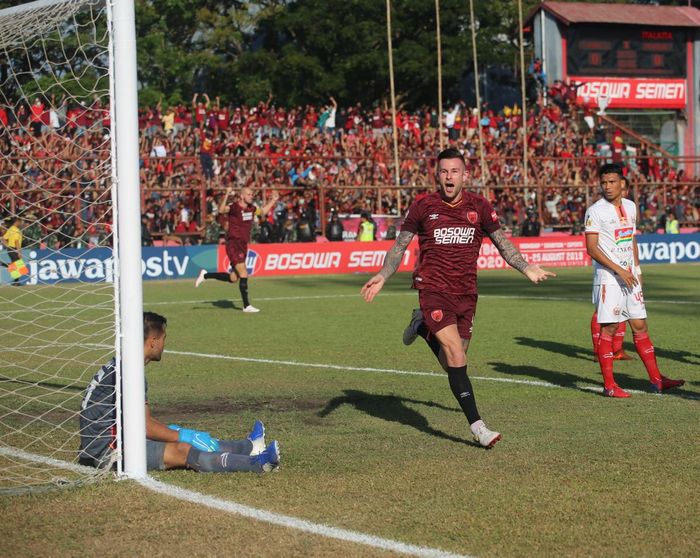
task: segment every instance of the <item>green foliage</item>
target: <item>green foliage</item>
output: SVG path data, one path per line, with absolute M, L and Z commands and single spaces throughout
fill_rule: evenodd
M 207 92 L 212 99 L 219 95 L 224 102 L 255 102 L 266 99 L 271 91 L 278 103 L 287 105 L 325 101 L 331 93 L 342 105 L 360 102 L 369 105 L 389 98 L 386 2 L 378 0 L 258 0 L 136 0 L 138 76 L 141 104 L 189 102 L 194 92 Z M 392 0 L 392 35 L 396 91 L 400 101 L 409 107 L 437 104 L 437 63 L 435 3 L 422 0 Z M 491 64 L 516 68 L 518 64 L 518 4 L 512 0 L 474 0 L 477 52 L 480 71 Z M 444 100 L 454 97 L 457 86 L 473 68 L 469 8 L 468 0 L 441 0 L 439 4 L 441 25 L 442 67 Z M 540 2 L 535 0 L 523 0 L 523 16 Z M 15 5 L 22 2 L 0 0 L 0 7 Z

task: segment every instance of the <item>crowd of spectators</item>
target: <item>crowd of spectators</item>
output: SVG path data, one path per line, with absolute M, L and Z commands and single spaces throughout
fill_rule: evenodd
M 469 160 L 475 187 L 490 198 L 506 226 L 518 234 L 533 216 L 541 227 L 579 232 L 586 205 L 595 199 L 596 170 L 602 159 L 622 162 L 649 228 L 654 228 L 670 206 L 680 222 L 698 222 L 699 186 L 667 159 L 649 155 L 646 148 L 627 147 L 622 132 L 602 126 L 595 115 L 576 105 L 571 89 L 558 82 L 550 88 L 546 105 L 541 94 L 524 119 L 518 106 L 495 111 L 486 106 L 480 114 L 460 101 L 445 108 L 441 139 L 437 108 L 397 111 L 398 173 L 394 161 L 392 117 L 387 107 L 340 106 L 331 96 L 325 104 L 290 107 L 277 106 L 272 98 L 253 106 L 235 106 L 197 94 L 189 104 L 145 106 L 139 113 L 143 237 L 146 243 L 161 239 L 181 243 L 214 242 L 222 235 L 223 216 L 217 214 L 220 198 L 228 187 L 253 187 L 263 202 L 269 189 L 277 189 L 282 195 L 270 218 L 257 223 L 254 234 L 259 241 L 313 240 L 315 230 L 325 231 L 321 216 L 367 213 L 400 216 L 416 196 L 433 188 L 433 160 L 441 145 L 458 147 Z M 110 127 L 109 108 L 96 97 L 90 105 L 36 98 L 31 105 L 0 106 L 0 211 L 21 213 L 36 226 L 36 236 L 52 247 L 90 243 L 110 235 L 111 207 Z M 526 123 L 529 164 L 527 182 L 523 170 L 523 135 Z

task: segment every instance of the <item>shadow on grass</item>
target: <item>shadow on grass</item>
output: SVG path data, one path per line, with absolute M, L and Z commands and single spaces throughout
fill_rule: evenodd
M 221 299 L 221 300 L 210 301 L 209 303 L 213 306 L 223 309 L 235 309 L 240 310 L 243 308 L 238 307 L 233 301 L 229 300 L 225 300 Z
M 500 362 L 490 362 L 489 365 L 496 371 L 503 374 L 513 376 L 528 376 L 561 387 L 575 390 L 602 397 L 602 392 L 596 392 L 577 386 L 578 383 L 590 384 L 595 381 L 588 378 L 565 372 L 554 371 L 532 366 L 522 365 L 516 365 Z M 631 375 L 620 372 L 615 372 L 615 381 L 624 389 L 632 389 L 651 393 L 649 379 Z M 663 392 L 664 397 L 675 397 L 692 400 L 700 400 L 700 395 L 677 389 Z M 640 374 L 646 374 L 640 361 Z M 599 383 L 602 388 L 602 379 Z
M 0 383 L 4 383 L 6 382 L 45 388 L 52 388 L 71 391 L 80 392 L 85 391 L 87 384 L 83 385 L 64 384 L 58 383 L 38 381 L 37 382 L 28 380 L 12 378 L 4 376 L 0 376 Z
M 575 345 L 539 339 L 535 339 L 527 337 L 516 337 L 515 340 L 519 345 L 545 350 L 556 354 L 560 354 L 574 358 L 593 361 L 592 349 L 585 348 Z
M 378 395 L 356 390 L 343 390 L 345 395 L 334 398 L 317 414 L 321 417 L 326 417 L 339 407 L 346 404 L 351 405 L 359 411 L 383 420 L 397 423 L 412 427 L 424 433 L 440 438 L 459 443 L 471 445 L 477 445 L 472 441 L 447 434 L 430 426 L 424 416 L 407 405 L 409 403 L 430 407 L 453 412 L 460 412 L 455 408 L 450 408 L 434 402 L 411 399 L 392 395 Z
M 519 345 L 545 350 L 555 354 L 559 354 L 575 358 L 592 361 L 593 357 L 592 349 L 580 347 L 576 345 L 561 343 L 554 341 L 530 338 L 528 337 L 516 337 L 515 340 Z M 671 360 L 681 363 L 695 365 L 700 364 L 700 355 L 687 351 L 669 350 L 661 348 L 655 347 L 655 352 L 657 357 Z M 627 353 L 634 356 L 638 359 L 635 347 L 633 343 L 624 343 L 623 347 Z

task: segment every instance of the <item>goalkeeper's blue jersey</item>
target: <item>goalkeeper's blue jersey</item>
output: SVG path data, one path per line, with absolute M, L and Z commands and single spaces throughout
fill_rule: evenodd
M 80 419 L 80 448 L 79 459 L 81 463 L 97 467 L 101 466 L 109 462 L 110 452 L 116 448 L 116 359 L 112 358 L 107 364 L 102 367 L 93 378 L 86 390 L 81 406 Z

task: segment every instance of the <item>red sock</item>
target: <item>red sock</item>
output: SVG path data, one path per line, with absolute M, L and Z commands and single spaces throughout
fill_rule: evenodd
M 597 312 L 594 312 L 591 321 L 590 327 L 594 353 L 597 354 L 599 341 L 601 332 L 601 327 L 597 320 Z
M 613 354 L 612 349 L 613 337 L 603 332 L 601 332 L 598 347 L 598 352 L 599 364 L 603 378 L 605 389 L 611 389 L 614 384 L 615 384 L 613 374 Z
M 652 383 L 657 383 L 661 382 L 661 375 L 657 365 L 654 347 L 649 337 L 648 333 L 634 333 L 633 337 L 636 350 L 645 366 L 650 379 Z
M 615 354 L 622 350 L 624 338 L 626 332 L 627 326 L 627 322 L 620 322 L 616 333 L 613 339 L 613 353 Z

